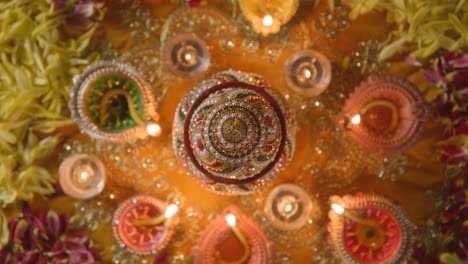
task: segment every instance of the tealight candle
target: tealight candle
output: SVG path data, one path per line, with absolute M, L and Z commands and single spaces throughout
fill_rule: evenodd
M 328 58 L 321 53 L 314 50 L 309 49 L 297 52 L 287 59 L 284 69 L 285 80 L 290 88 L 294 91 L 302 95 L 309 97 L 313 97 L 318 95 L 324 91 L 328 86 L 331 80 L 331 64 Z
M 106 178 L 104 165 L 102 163 L 99 158 L 93 155 L 82 153 L 74 154 L 66 158 L 61 164 L 59 168 L 59 182 L 64 193 L 74 198 L 81 199 L 89 199 L 101 193 L 105 185 Z
M 216 255 L 217 259 L 217 260 L 219 264 L 241 264 L 245 262 L 250 256 L 250 247 L 248 241 L 236 225 L 236 218 L 234 214 L 228 214 L 226 217 L 226 221 L 227 223 L 231 228 L 236 237 L 241 243 L 243 247 L 244 251 L 244 253 L 240 259 L 235 261 L 229 262 L 222 260 L 218 251 Z
M 292 230 L 300 228 L 307 222 L 312 208 L 312 204 L 308 194 L 303 189 L 296 185 L 292 184 L 283 184 L 274 188 L 270 193 L 266 201 L 264 210 L 267 217 L 275 228 L 282 230 Z
M 199 37 L 192 33 L 180 33 L 168 39 L 165 45 L 163 53 L 164 66 L 172 73 L 182 78 L 193 78 L 201 74 L 207 70 L 210 62 L 210 55 L 206 43 Z
M 372 194 L 368 195 L 359 193 L 354 196 L 345 195 L 343 198 L 335 196 L 330 198 L 331 203 L 331 209 L 329 214 L 330 220 L 328 227 L 330 234 L 329 240 L 334 251 L 343 263 L 361 264 L 372 263 L 400 263 L 409 254 L 412 243 L 414 226 L 408 220 L 405 212 L 388 200 L 382 197 Z

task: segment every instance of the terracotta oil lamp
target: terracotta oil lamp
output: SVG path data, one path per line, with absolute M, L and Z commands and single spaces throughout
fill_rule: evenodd
M 414 145 L 421 137 L 425 129 L 426 123 L 430 116 L 430 109 L 417 87 L 402 77 L 388 75 L 384 76 L 371 75 L 366 82 L 360 84 L 350 96 L 336 120 L 339 126 L 346 131 L 349 136 L 362 147 L 368 151 L 380 154 L 382 156 L 388 156 L 405 151 Z
M 355 196 L 347 195 L 343 197 L 334 196 L 330 198 L 330 203 L 332 208 L 329 213 L 330 222 L 328 225 L 329 237 L 329 241 L 337 257 L 344 263 L 359 264 L 383 263 L 388 264 L 400 263 L 407 258 L 410 253 L 414 237 L 413 234 L 415 227 L 408 219 L 405 212 L 386 198 L 373 194 L 368 194 L 358 193 Z
M 125 249 L 132 253 L 140 255 L 145 255 L 158 254 L 167 246 L 171 239 L 174 232 L 174 229 L 178 222 L 178 219 L 175 214 L 179 208 L 175 205 L 171 204 L 169 205 L 162 201 L 154 197 L 146 195 L 139 195 L 131 198 L 121 203 L 115 212 L 113 217 L 112 226 L 114 236 L 120 247 Z
M 244 214 L 236 207 L 231 205 L 215 218 L 206 226 L 205 230 L 201 232 L 195 246 L 192 250 L 193 260 L 195 264 L 273 264 L 275 260 L 275 247 L 274 243 L 270 241 L 264 232 L 254 221 Z

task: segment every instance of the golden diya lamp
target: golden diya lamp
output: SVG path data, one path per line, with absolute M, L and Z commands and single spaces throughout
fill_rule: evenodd
M 293 116 L 281 95 L 257 75 L 233 71 L 224 71 L 213 76 L 195 86 L 180 102 L 176 110 L 173 126 L 173 145 L 176 155 L 191 173 L 193 177 L 209 190 L 221 194 L 234 195 L 252 193 L 262 188 L 275 177 L 289 162 L 293 154 L 295 143 L 295 125 Z
M 275 247 L 274 243 L 270 241 L 264 231 L 250 218 L 233 205 L 231 205 L 220 214 L 213 219 L 200 234 L 200 236 L 195 245 L 192 249 L 193 263 L 198 264 L 273 264 L 275 261 Z
M 168 204 L 152 196 L 146 195 L 139 195 L 122 202 L 116 210 L 113 217 L 112 224 L 113 234 L 120 247 L 125 249 L 131 253 L 142 255 L 158 254 L 167 246 L 171 239 L 179 219 L 175 215 L 178 210 L 177 206 L 173 204 Z
M 370 152 L 377 153 L 383 156 L 388 156 L 405 151 L 414 145 L 423 135 L 427 121 L 430 116 L 430 110 L 429 106 L 416 86 L 402 77 L 389 75 L 383 76 L 371 75 L 368 79 L 360 84 L 354 91 L 347 100 L 344 105 L 341 112 L 336 119 L 338 126 L 346 131 L 349 136 L 364 149 Z
M 413 234 L 415 227 L 408 219 L 406 212 L 386 198 L 373 194 L 368 194 L 358 193 L 354 196 L 346 195 L 342 197 L 334 196 L 330 197 L 331 209 L 329 213 L 330 222 L 327 227 L 329 232 L 329 242 L 336 256 L 340 259 L 342 263 L 356 264 L 379 263 L 390 264 L 403 263 L 410 254 L 412 245 L 414 238 Z
M 156 122 L 160 119 L 156 109 L 156 104 L 150 84 L 129 64 L 116 61 L 100 61 L 93 65 L 86 67 L 82 74 L 73 77 L 74 86 L 70 91 L 71 98 L 69 104 L 72 119 L 77 123 L 82 132 L 86 133 L 91 139 L 111 143 L 128 143 L 149 136 L 158 136 L 162 133 L 160 127 Z
M 280 30 L 281 26 L 289 22 L 295 14 L 299 5 L 299 0 L 239 0 L 239 5 L 241 10 L 247 21 L 251 22 L 252 25 L 255 32 L 260 33 L 264 36 L 276 33 Z

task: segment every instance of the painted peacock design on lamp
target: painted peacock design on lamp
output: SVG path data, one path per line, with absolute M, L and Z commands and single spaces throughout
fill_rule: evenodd
M 280 95 L 257 75 L 232 71 L 226 71 L 217 74 L 195 86 L 181 101 L 176 110 L 173 126 L 173 145 L 177 156 L 200 183 L 208 189 L 217 193 L 230 195 L 251 193 L 266 185 L 290 162 L 294 149 L 295 124 L 292 114 Z

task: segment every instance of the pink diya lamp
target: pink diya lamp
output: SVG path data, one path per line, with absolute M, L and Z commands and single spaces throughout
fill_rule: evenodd
M 430 109 L 417 87 L 402 77 L 388 75 L 384 76 L 371 75 L 368 79 L 360 84 L 350 96 L 336 120 L 340 128 L 344 129 L 351 138 L 367 151 L 377 153 L 383 156 L 389 156 L 407 150 L 417 142 L 421 137 L 424 131 L 426 123 L 430 115 Z
M 220 214 L 216 218 L 212 220 L 201 234 L 195 246 L 192 250 L 193 260 L 195 264 L 270 264 L 274 263 L 275 257 L 275 246 L 273 242 L 269 241 L 265 233 L 254 221 L 244 214 L 235 206 L 229 206 Z
M 112 223 L 113 233 L 116 240 L 122 248 L 126 248 L 131 253 L 142 255 L 157 254 L 168 245 L 173 234 L 178 219 L 174 217 L 179 208 L 173 204 L 168 205 L 164 202 L 154 197 L 145 195 L 139 195 L 131 198 L 121 203 L 114 214 Z
M 344 263 L 356 264 L 361 263 L 367 264 L 374 263 L 383 263 L 387 264 L 402 263 L 411 252 L 411 246 L 413 242 L 413 235 L 414 225 L 409 221 L 405 212 L 400 208 L 387 199 L 374 194 L 368 194 L 358 193 L 354 196 L 346 195 L 344 197 L 332 196 L 330 199 L 332 209 L 329 213 L 330 222 L 327 227 L 329 232 L 329 242 L 336 253 L 336 256 Z

